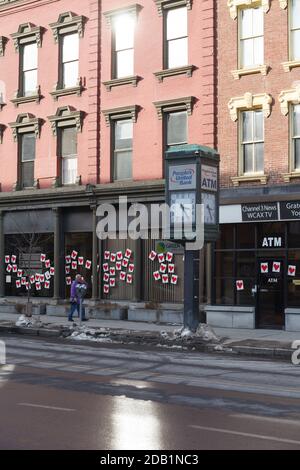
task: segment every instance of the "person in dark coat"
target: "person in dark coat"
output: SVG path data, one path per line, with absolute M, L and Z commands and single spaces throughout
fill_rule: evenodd
M 80 314 L 80 299 L 77 295 L 77 290 L 78 285 L 82 284 L 86 284 L 86 282 L 83 277 L 79 274 L 77 274 L 74 281 L 73 281 L 71 285 L 71 289 L 70 300 L 71 306 L 68 318 L 68 321 L 73 322 L 73 316 L 76 310 L 77 310 L 78 316 L 79 318 Z M 85 317 L 85 311 L 83 307 L 82 316 L 82 321 L 88 321 Z

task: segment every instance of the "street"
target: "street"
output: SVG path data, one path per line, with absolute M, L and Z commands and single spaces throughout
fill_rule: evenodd
M 1 336 L 7 347 L 7 365 L 0 368 L 0 449 L 47 449 L 152 450 L 253 449 L 300 449 L 300 368 L 286 362 L 276 362 L 167 350 L 144 350 L 116 345 L 92 345 L 8 336 Z

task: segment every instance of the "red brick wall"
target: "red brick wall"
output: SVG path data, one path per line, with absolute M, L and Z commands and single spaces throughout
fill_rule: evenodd
M 238 44 L 237 19 L 233 20 L 230 16 L 226 0 L 217 1 L 217 10 L 218 76 L 218 147 L 221 157 L 222 186 L 227 187 L 232 185 L 230 177 L 238 175 L 238 123 L 231 120 L 227 106 L 229 99 L 235 96 L 242 96 L 245 92 L 270 94 L 273 98 L 272 112 L 270 117 L 265 119 L 265 172 L 269 177 L 268 185 L 284 184 L 282 174 L 289 172 L 289 134 L 288 128 L 289 118 L 281 114 L 280 105 L 278 99 L 280 92 L 285 89 L 291 89 L 296 81 L 300 79 L 300 69 L 296 68 L 288 73 L 283 71 L 282 62 L 288 61 L 288 11 L 280 9 L 279 0 L 272 0 L 269 12 L 264 14 L 265 26 L 265 63 L 270 67 L 269 72 L 265 77 L 260 74 L 244 76 L 235 81 L 230 71 L 238 68 L 237 59 Z

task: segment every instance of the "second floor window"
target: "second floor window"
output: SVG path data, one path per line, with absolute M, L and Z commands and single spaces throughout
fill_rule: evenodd
M 264 15 L 262 7 L 243 9 L 240 12 L 240 23 L 239 21 L 240 29 L 240 67 L 242 68 L 253 67 L 263 65 L 264 61 Z
M 293 162 L 294 170 L 300 171 L 300 104 L 293 106 L 293 127 L 292 144 Z
M 166 11 L 165 26 L 165 36 L 166 40 L 165 49 L 165 68 L 175 68 L 188 65 L 188 21 L 187 8 L 185 7 L 171 9 Z
M 20 86 L 21 95 L 26 97 L 37 94 L 38 66 L 38 50 L 36 42 L 22 46 L 20 58 L 21 62 L 21 88 Z
M 242 120 L 241 127 L 241 142 L 242 164 L 242 171 L 244 174 L 263 173 L 264 169 L 264 119 L 262 110 L 254 110 L 252 111 L 245 111 L 241 113 Z
M 177 112 L 167 113 L 165 117 L 166 121 L 166 144 L 167 148 L 173 146 L 187 144 L 188 139 L 187 136 L 187 114 L 186 110 L 181 112 Z
M 300 60 L 300 0 L 291 0 L 291 11 L 290 15 L 291 29 L 291 33 L 290 31 L 291 37 L 290 39 L 291 43 L 291 59 L 294 60 Z
M 63 185 L 72 184 L 76 184 L 77 174 L 77 132 L 75 127 L 67 127 L 61 129 L 60 134 L 60 140 L 61 152 L 60 150 L 61 158 L 61 182 Z
M 78 83 L 79 73 L 79 37 L 78 33 L 73 34 L 63 35 L 61 39 L 61 68 L 60 72 L 61 78 L 61 84 L 62 88 L 67 88 L 76 87 Z
M 134 73 L 134 41 L 135 21 L 135 17 L 130 14 L 123 14 L 115 18 L 114 23 L 114 47 L 113 68 L 114 66 L 113 75 L 115 79 L 132 76 Z
M 113 156 L 114 180 L 125 180 L 132 179 L 132 158 L 133 136 L 133 123 L 131 119 L 129 120 L 119 120 L 114 123 L 114 152 Z
M 19 136 L 20 150 L 20 184 L 21 188 L 32 187 L 34 186 L 34 167 L 36 148 L 36 138 L 34 132 L 30 133 L 26 133 Z

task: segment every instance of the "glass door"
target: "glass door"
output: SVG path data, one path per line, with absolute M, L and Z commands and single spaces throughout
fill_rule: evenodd
M 257 304 L 257 322 L 259 328 L 276 328 L 281 329 L 284 325 L 284 258 L 258 258 L 258 269 Z

